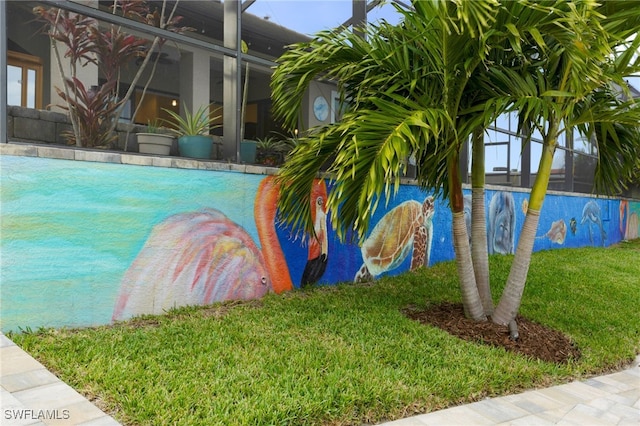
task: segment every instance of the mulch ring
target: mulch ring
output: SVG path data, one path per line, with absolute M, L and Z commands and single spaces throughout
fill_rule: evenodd
M 572 359 L 577 361 L 580 357 L 580 351 L 570 339 L 560 332 L 529 320 L 519 315 L 515 318 L 519 329 L 519 338 L 515 341 L 510 339 L 508 327 L 496 324 L 490 321 L 477 322 L 465 317 L 462 304 L 444 303 L 438 305 L 430 306 L 425 311 L 412 306 L 403 309 L 403 314 L 409 318 L 424 324 L 428 324 L 442 329 L 453 335 L 465 340 L 494 346 L 548 362 L 562 364 Z

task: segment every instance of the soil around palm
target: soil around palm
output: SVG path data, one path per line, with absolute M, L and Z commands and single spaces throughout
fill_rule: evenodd
M 570 339 L 561 332 L 529 320 L 519 315 L 515 318 L 519 329 L 519 338 L 515 341 L 510 339 L 508 327 L 499 325 L 489 321 L 479 322 L 466 318 L 461 304 L 444 303 L 437 305 L 431 306 L 426 309 L 419 309 L 411 305 L 403 310 L 404 315 L 411 319 L 440 328 L 464 340 L 500 347 L 523 355 L 558 364 L 566 363 L 571 359 L 576 360 L 580 359 L 580 351 Z

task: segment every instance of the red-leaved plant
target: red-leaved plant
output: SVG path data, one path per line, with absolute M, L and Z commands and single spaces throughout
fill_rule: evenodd
M 65 134 L 68 143 L 84 147 L 112 147 L 117 137 L 115 129 L 123 108 L 131 96 L 142 74 L 151 58 L 155 57 L 152 69 L 143 90 L 143 97 L 153 76 L 160 55 L 151 55 L 150 52 L 159 51 L 167 40 L 156 35 L 152 41 L 128 34 L 120 27 L 113 24 L 101 25 L 97 20 L 57 8 L 46 8 L 38 6 L 33 9 L 34 14 L 46 24 L 44 31 L 50 38 L 60 73 L 63 77 L 64 87 L 56 87 L 57 93 L 64 102 L 60 107 L 68 111 L 73 130 Z M 163 2 L 161 10 L 152 10 L 147 1 L 135 0 L 114 0 L 112 13 L 177 33 L 182 33 L 192 28 L 177 26 L 183 18 L 174 14 L 179 1 L 175 1 L 172 12 L 166 17 L 166 1 Z M 77 69 L 90 63 L 95 64 L 101 71 L 105 81 L 102 85 L 87 87 L 77 76 Z M 144 58 L 125 95 L 120 97 L 120 80 L 123 69 L 137 57 Z M 67 48 L 63 56 L 69 60 L 69 69 L 65 70 L 56 41 L 61 43 Z M 137 113 L 137 108 L 132 117 Z

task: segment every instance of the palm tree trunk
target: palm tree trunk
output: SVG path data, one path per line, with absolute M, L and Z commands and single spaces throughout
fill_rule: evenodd
M 474 130 L 472 144 L 472 219 L 471 238 L 472 244 L 471 251 L 476 283 L 481 301 L 483 306 L 485 315 L 491 316 L 493 312 L 493 303 L 490 288 L 488 257 L 486 225 L 485 200 L 485 157 L 484 132 L 482 128 Z
M 492 315 L 494 307 L 490 287 L 487 241 L 486 225 L 485 202 L 485 192 L 484 188 L 474 188 L 472 190 L 472 217 L 471 238 L 472 244 L 471 248 L 472 252 L 472 259 L 477 287 L 484 310 L 486 316 Z
M 508 279 L 500 301 L 493 314 L 492 321 L 498 324 L 506 325 L 515 320 L 520 306 L 530 263 L 541 210 L 547 190 L 557 139 L 557 132 L 558 124 L 551 118 L 548 135 L 554 135 L 545 141 L 537 175 L 530 196 L 529 205 Z
M 477 321 L 486 321 L 486 316 L 484 310 L 476 284 L 471 254 L 464 216 L 464 212 L 453 212 L 453 235 L 457 269 L 459 278 L 465 316 Z
M 500 301 L 491 318 L 494 323 L 506 325 L 515 319 L 519 309 L 525 285 L 529 267 L 539 219 L 539 211 L 529 208 L 525 220 L 520 236 L 518 245 L 508 279 Z
M 486 317 L 484 313 L 484 309 L 477 288 L 464 215 L 464 209 L 462 187 L 459 177 L 458 155 L 453 155 L 449 160 L 448 168 L 449 174 L 448 178 L 450 191 L 449 197 L 453 216 L 453 237 L 456 259 L 456 263 L 465 314 L 467 317 L 477 321 L 485 321 Z

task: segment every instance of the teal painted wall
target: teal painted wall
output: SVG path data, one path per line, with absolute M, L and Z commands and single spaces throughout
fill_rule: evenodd
M 149 310 L 158 312 L 169 306 L 239 297 L 246 298 L 258 297 L 280 284 L 281 277 L 265 272 L 265 264 L 274 254 L 262 246 L 253 208 L 264 209 L 255 198 L 266 176 L 241 173 L 137 166 L 2 155 L 0 159 L 1 207 L 0 286 L 0 328 L 5 331 L 23 328 L 100 325 Z M 637 238 L 640 203 L 590 197 L 549 194 L 544 205 L 534 250 L 586 246 L 608 246 L 625 238 Z M 324 244 L 327 259 L 311 281 L 322 285 L 354 280 L 364 263 L 361 249 L 357 245 L 340 243 L 327 223 L 325 235 L 318 245 L 295 237 L 279 226 L 276 231 L 293 286 L 298 287 L 303 283 L 308 260 Z M 517 243 L 528 193 L 519 192 L 486 191 L 489 228 L 499 230 L 489 243 L 496 253 L 512 251 Z M 408 215 L 419 210 L 429 195 L 415 186 L 404 185 L 385 211 L 380 209 L 374 214 L 371 230 L 381 219 L 388 228 L 416 227 Z M 451 213 L 445 202 L 435 200 L 427 228 L 432 228 L 425 255 L 428 264 L 454 259 L 451 237 Z M 398 248 L 395 263 L 379 275 L 400 273 L 410 268 L 413 251 L 412 239 L 404 249 Z M 382 218 L 405 201 L 402 208 L 394 210 L 406 222 Z

